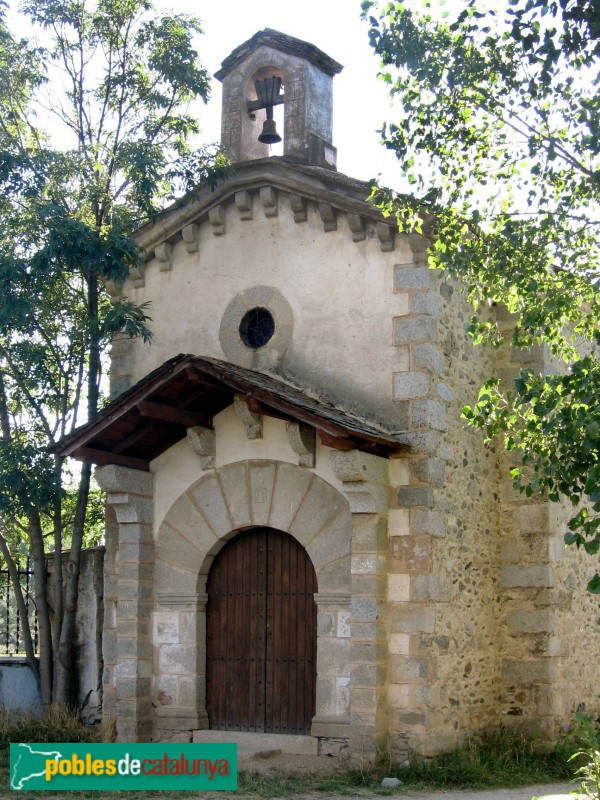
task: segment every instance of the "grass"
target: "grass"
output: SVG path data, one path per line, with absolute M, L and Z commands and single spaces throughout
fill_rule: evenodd
M 497 732 L 482 741 L 474 741 L 462 750 L 402 767 L 392 766 L 384 760 L 375 768 L 346 770 L 327 776 L 307 774 L 240 772 L 238 793 L 220 793 L 221 798 L 241 795 L 270 798 L 310 793 L 323 794 L 324 798 L 333 794 L 353 796 L 356 792 L 388 796 L 395 792 L 380 787 L 383 776 L 397 777 L 402 783 L 401 789 L 474 789 L 516 786 L 570 780 L 573 776 L 574 767 L 567 759 L 577 748 L 576 737 L 565 741 L 552 752 L 542 752 L 526 739 Z M 13 718 L 0 714 L 0 793 L 8 795 L 9 742 L 92 742 L 111 741 L 112 733 L 110 726 L 93 728 L 85 727 L 69 712 L 50 710 L 37 720 L 30 717 Z M 116 791 L 103 794 L 102 800 L 160 798 L 189 798 L 199 796 L 192 793 Z M 55 792 L 21 791 L 21 800 L 34 800 L 40 797 L 65 797 Z M 93 792 L 69 792 L 69 800 L 96 799 Z

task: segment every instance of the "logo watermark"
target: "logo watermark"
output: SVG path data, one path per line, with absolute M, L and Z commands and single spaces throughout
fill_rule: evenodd
M 10 745 L 10 789 L 15 790 L 105 790 L 233 790 L 237 788 L 237 744 L 84 744 L 20 743 Z

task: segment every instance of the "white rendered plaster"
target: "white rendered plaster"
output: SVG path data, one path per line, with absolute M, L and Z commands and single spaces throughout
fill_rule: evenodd
M 246 427 L 231 405 L 213 419 L 216 436 L 216 467 L 247 460 L 270 460 L 298 464 L 298 456 L 291 448 L 286 433 L 286 422 L 269 417 L 264 417 L 262 438 L 247 439 Z M 211 471 L 202 469 L 199 457 L 193 452 L 186 439 L 183 439 L 151 462 L 150 469 L 155 475 L 154 516 L 154 533 L 155 537 L 170 507 L 197 480 Z M 315 467 L 307 471 L 316 474 L 339 491 L 343 493 L 343 485 L 332 472 L 329 455 L 331 448 L 322 445 L 317 437 L 316 458 Z

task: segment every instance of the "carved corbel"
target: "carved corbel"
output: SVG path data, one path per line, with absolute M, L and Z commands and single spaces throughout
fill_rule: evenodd
M 235 204 L 240 214 L 240 220 L 253 220 L 253 198 L 249 191 L 240 191 L 235 193 Z
M 209 210 L 208 214 L 210 223 L 212 226 L 214 235 L 219 236 L 225 234 L 225 212 L 222 205 L 217 205 Z
M 187 428 L 187 439 L 191 448 L 200 458 L 201 466 L 203 470 L 213 469 L 215 466 L 216 444 L 215 430 L 199 426 Z
M 130 267 L 129 274 L 135 288 L 140 288 L 145 286 L 145 263 L 139 263 L 138 265 Z
M 337 230 L 337 212 L 330 204 L 319 203 L 318 209 L 323 223 L 324 231 L 327 232 Z
M 264 213 L 266 217 L 274 217 L 278 215 L 278 202 L 277 191 L 272 187 L 269 186 L 260 188 L 260 199 L 264 209 Z
M 385 252 L 392 251 L 394 248 L 394 233 L 392 228 L 384 222 L 378 222 L 376 227 L 377 233 L 380 243 L 381 250 Z
M 191 224 L 186 226 L 182 230 L 182 237 L 184 241 L 187 253 L 193 253 L 198 251 L 199 231 L 197 224 Z
M 316 438 L 316 432 L 313 427 L 303 423 L 292 422 L 286 424 L 286 432 L 289 443 L 293 450 L 299 457 L 299 465 L 303 467 L 311 468 L 315 467 Z
M 243 395 L 236 394 L 234 397 L 234 408 L 239 418 L 246 427 L 246 435 L 248 439 L 253 439 L 262 438 L 262 415 L 251 411 Z
M 359 214 L 352 213 L 348 213 L 348 220 L 349 226 L 352 232 L 352 238 L 354 242 L 365 240 L 365 230 L 363 221 Z
M 294 220 L 296 223 L 305 222 L 307 219 L 307 204 L 305 198 L 302 197 L 296 194 L 289 194 L 289 200 L 291 209 L 294 214 Z
M 168 271 L 172 270 L 172 246 L 166 242 L 159 245 L 155 248 L 155 256 L 159 263 L 159 267 L 160 271 Z

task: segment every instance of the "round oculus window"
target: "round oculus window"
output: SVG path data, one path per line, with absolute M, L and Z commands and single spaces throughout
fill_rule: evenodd
M 243 343 L 248 347 L 254 349 L 259 349 L 269 342 L 275 331 L 275 321 L 270 311 L 263 307 L 257 307 L 248 311 L 243 317 L 240 323 L 239 330 L 240 337 Z

